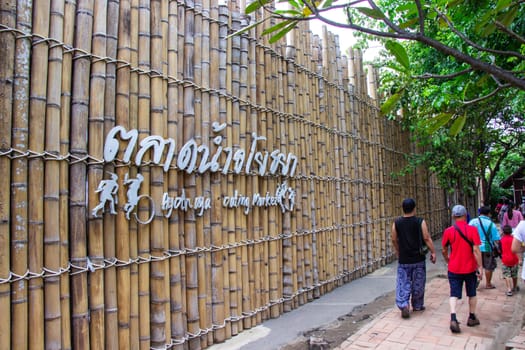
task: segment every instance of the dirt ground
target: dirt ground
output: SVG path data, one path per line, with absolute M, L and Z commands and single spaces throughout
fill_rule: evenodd
M 355 308 L 351 313 L 342 316 L 332 323 L 306 332 L 293 343 L 281 348 L 281 350 L 297 350 L 320 349 L 333 349 L 339 345 L 358 330 L 373 319 L 373 317 L 391 308 L 395 305 L 395 292 L 392 292 L 378 298 L 372 302 Z

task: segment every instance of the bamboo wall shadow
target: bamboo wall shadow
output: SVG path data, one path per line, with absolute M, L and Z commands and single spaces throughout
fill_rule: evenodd
M 406 155 L 417 151 L 399 125 L 380 116 L 377 99 L 377 73 L 370 67 L 364 67 L 361 53 L 353 49 L 343 56 L 336 36 L 325 30 L 321 36 L 313 35 L 304 21 L 287 39 L 271 45 L 261 36 L 264 26 L 227 40 L 225 36 L 255 20 L 242 17 L 237 2 L 221 5 L 214 1 L 0 1 L 0 82 L 0 311 L 0 338 L 5 348 L 144 349 L 153 348 L 202 349 L 296 308 L 392 261 L 394 252 L 389 238 L 391 222 L 399 215 L 402 198 L 414 197 L 434 236 L 439 234 L 448 221 L 444 194 L 431 174 L 424 169 L 403 177 L 392 177 L 404 168 Z

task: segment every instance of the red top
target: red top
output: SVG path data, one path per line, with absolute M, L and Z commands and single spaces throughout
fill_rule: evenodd
M 458 274 L 466 274 L 475 272 L 478 267 L 472 248 L 461 236 L 453 225 L 445 230 L 442 239 L 442 245 L 443 249 L 448 249 L 447 245 L 450 245 L 450 249 L 448 271 Z M 479 234 L 476 227 L 468 225 L 466 221 L 461 220 L 456 222 L 457 227 L 462 231 L 466 238 L 470 240 L 473 244 L 478 246 L 481 244 Z
M 513 236 L 509 234 L 504 234 L 501 239 L 502 251 L 502 255 L 501 259 L 503 264 L 510 267 L 517 265 L 519 263 L 519 259 L 517 255 L 517 254 L 511 252 L 511 247 L 513 239 Z

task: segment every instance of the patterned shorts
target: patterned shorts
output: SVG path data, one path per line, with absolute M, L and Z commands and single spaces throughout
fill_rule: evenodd
M 512 266 L 509 266 L 503 265 L 502 268 L 502 273 L 504 278 L 516 278 L 518 274 L 519 265 Z

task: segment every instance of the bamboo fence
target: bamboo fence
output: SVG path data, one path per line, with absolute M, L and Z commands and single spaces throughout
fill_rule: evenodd
M 87 349 L 204 349 L 305 304 L 394 260 L 389 230 L 404 198 L 413 196 L 434 237 L 440 234 L 448 220 L 445 196 L 433 175 L 424 168 L 404 177 L 392 176 L 403 169 L 408 154 L 420 151 L 410 141 L 410 135 L 394 122 L 380 117 L 377 92 L 377 71 L 363 64 L 361 51 L 350 49 L 343 55 L 336 36 L 324 29 L 322 35 L 313 35 L 306 21 L 279 43 L 271 44 L 260 33 L 273 24 L 267 22 L 240 36 L 226 36 L 258 19 L 241 15 L 245 3 L 232 1 L 224 6 L 213 0 L 125 0 L 117 1 L 95 0 L 0 0 L 0 111 L 0 310 L 0 347 L 18 349 L 60 348 Z M 285 163 L 295 156 L 297 168 L 285 170 Z M 106 192 L 104 186 L 115 186 Z

